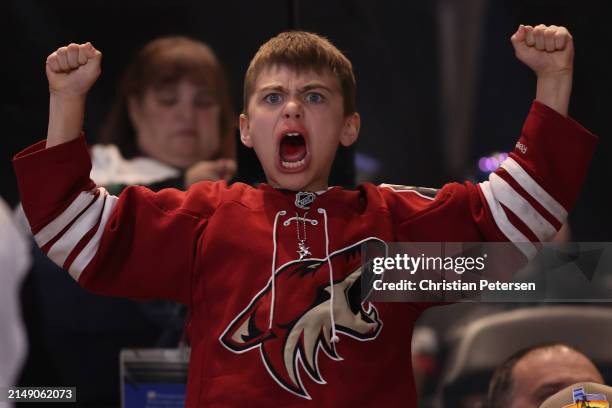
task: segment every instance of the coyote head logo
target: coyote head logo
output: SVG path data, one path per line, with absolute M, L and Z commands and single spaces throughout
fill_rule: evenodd
M 325 384 L 318 367 L 318 350 L 323 350 L 332 360 L 341 360 L 331 339 L 330 301 L 332 290 L 334 294 L 334 316 L 336 332 L 361 341 L 367 341 L 376 338 L 382 328 L 377 309 L 369 303 L 365 308 L 360 299 L 362 266 L 361 261 L 361 242 L 330 255 L 334 278 L 330 288 L 329 265 L 327 259 L 312 259 L 291 262 L 278 269 L 275 276 L 275 305 L 272 328 L 268 327 L 272 297 L 272 285 L 271 281 L 252 299 L 250 303 L 228 326 L 219 339 L 224 346 L 234 353 L 243 353 L 259 347 L 263 363 L 274 380 L 286 390 L 301 397 L 311 399 L 300 378 L 300 366 L 315 383 Z M 369 239 L 368 243 L 386 245 L 377 239 Z

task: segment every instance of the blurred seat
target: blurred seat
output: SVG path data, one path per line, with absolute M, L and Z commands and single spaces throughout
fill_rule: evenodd
M 437 392 L 436 405 L 440 407 L 484 406 L 482 402 L 486 396 L 489 380 L 495 368 L 508 357 L 519 350 L 542 343 L 557 342 L 567 343 L 587 355 L 597 366 L 608 383 L 612 377 L 612 306 L 549 306 L 529 307 L 495 314 L 477 319 L 466 325 L 456 343 L 451 346 L 448 359 L 442 372 L 440 384 Z

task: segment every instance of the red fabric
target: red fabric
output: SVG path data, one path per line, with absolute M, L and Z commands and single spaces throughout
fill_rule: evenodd
M 317 197 L 307 214 L 294 206 L 295 193 L 276 190 L 264 184 L 256 189 L 240 183 L 228 187 L 224 182 L 200 182 L 186 192 L 169 189 L 155 194 L 139 186 L 124 190 L 105 229 L 97 254 L 79 277 L 79 283 L 95 293 L 136 298 L 164 298 L 181 301 L 191 307 L 190 332 L 192 350 L 186 407 L 247 406 L 417 406 L 409 351 L 413 324 L 426 304 L 379 303 L 353 315 L 348 313 L 351 302 L 349 290 L 341 290 L 360 263 L 358 243 L 370 239 L 389 241 L 499 241 L 505 239 L 488 208 L 481 189 L 471 183 L 446 185 L 431 199 L 416 193 L 365 184 L 350 192 L 336 187 Z M 528 146 L 527 154 L 513 153 L 514 158 L 543 186 L 567 208 L 576 198 L 595 141 L 592 135 L 574 123 L 535 103 L 520 139 Z M 84 138 L 49 149 L 37 144 L 16 156 L 14 163 L 26 213 L 36 232 L 60 214 L 80 192 L 94 188 L 88 177 L 90 166 Z M 327 344 L 329 308 L 315 309 L 329 294 L 324 215 L 316 210 L 325 209 L 328 219 L 329 247 L 336 293 L 336 326 L 340 340 L 334 348 Z M 317 222 L 307 225 L 307 243 L 315 261 L 297 262 L 297 222 L 284 223 L 297 214 Z M 273 325 L 268 329 L 272 301 L 271 272 L 274 254 L 276 259 Z M 308 333 L 318 334 L 318 352 L 308 354 Z M 296 346 L 287 350 L 299 353 L 299 359 L 285 357 L 290 331 Z M 305 330 L 291 331 L 301 318 L 306 322 Z M 274 252 L 274 232 L 277 246 Z

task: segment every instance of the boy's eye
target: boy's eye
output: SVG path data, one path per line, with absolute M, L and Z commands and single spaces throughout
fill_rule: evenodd
M 323 97 L 320 93 L 315 92 L 311 92 L 306 95 L 305 99 L 307 103 L 318 103 L 322 102 L 324 98 Z
M 264 98 L 265 101 L 270 104 L 277 104 L 281 102 L 282 100 L 282 98 L 280 94 L 278 93 L 273 93 L 266 95 Z

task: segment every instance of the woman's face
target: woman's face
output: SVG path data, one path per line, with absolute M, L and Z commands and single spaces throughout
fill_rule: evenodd
M 221 142 L 219 122 L 220 108 L 210 90 L 202 85 L 197 85 L 187 79 L 182 79 L 175 83 L 147 88 L 141 98 L 134 97 L 128 101 L 129 115 L 135 129 L 138 147 L 144 155 L 151 157 L 178 168 L 186 168 L 201 160 L 210 160 L 218 150 Z

